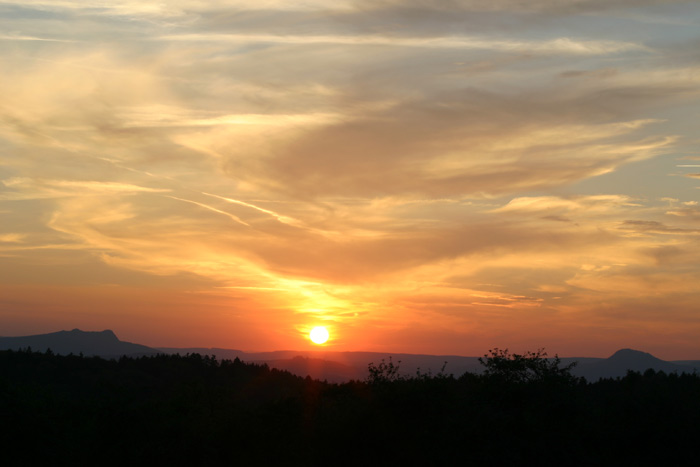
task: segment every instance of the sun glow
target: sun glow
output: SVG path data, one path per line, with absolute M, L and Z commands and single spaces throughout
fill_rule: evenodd
M 313 328 L 310 333 L 309 336 L 312 342 L 319 345 L 324 343 L 328 340 L 329 336 L 328 330 L 325 327 L 319 326 Z

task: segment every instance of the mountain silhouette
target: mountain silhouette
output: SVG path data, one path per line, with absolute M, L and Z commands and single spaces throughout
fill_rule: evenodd
M 70 331 L 61 331 L 52 333 L 19 337 L 0 337 L 0 350 L 16 350 L 30 348 L 34 351 L 44 352 L 49 349 L 56 354 L 64 355 L 81 353 L 87 356 L 98 356 L 108 358 L 117 358 L 123 355 L 151 355 L 159 353 L 158 350 L 138 344 L 120 341 L 112 330 L 106 330 L 97 332 L 74 329 Z
M 573 369 L 572 373 L 578 376 L 583 376 L 589 381 L 595 381 L 601 378 L 613 378 L 625 376 L 628 370 L 637 371 L 642 373 L 648 369 L 670 373 L 675 372 L 679 373 L 686 372 L 692 372 L 692 368 L 688 366 L 661 360 L 646 352 L 630 349 L 621 349 L 606 359 L 588 359 L 579 361 L 579 365 Z
M 34 351 L 44 352 L 48 349 L 57 354 L 65 355 L 81 353 L 86 356 L 99 356 L 105 358 L 162 354 L 178 354 L 183 355 L 195 353 L 231 360 L 238 358 L 246 362 L 265 364 L 303 377 L 310 376 L 315 379 L 342 382 L 354 379 L 365 379 L 368 375 L 368 363 L 378 364 L 391 358 L 399 366 L 401 374 L 408 376 L 430 373 L 435 374 L 445 365 L 445 373 L 460 376 L 466 372 L 478 373 L 484 370 L 477 358 L 451 355 L 441 356 L 432 355 L 366 352 L 302 351 L 247 352 L 233 349 L 211 348 L 153 348 L 138 344 L 120 341 L 112 330 L 96 332 L 74 329 L 46 334 L 18 337 L 0 337 L 0 350 L 30 348 Z M 650 369 L 667 373 L 691 373 L 700 368 L 700 361 L 694 360 L 672 362 L 661 360 L 646 352 L 630 349 L 622 349 L 607 358 L 573 357 L 561 358 L 562 364 L 577 362 L 571 373 L 583 377 L 590 382 L 603 378 L 613 378 L 626 376 L 628 370 L 643 372 Z

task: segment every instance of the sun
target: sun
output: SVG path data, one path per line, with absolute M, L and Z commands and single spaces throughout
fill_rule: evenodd
M 329 332 L 325 327 L 321 326 L 317 326 L 312 329 L 309 335 L 312 342 L 319 345 L 324 343 L 328 340 L 329 336 Z

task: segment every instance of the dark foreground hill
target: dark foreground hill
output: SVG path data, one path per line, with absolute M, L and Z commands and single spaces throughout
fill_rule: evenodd
M 588 383 L 573 376 L 556 362 L 533 357 L 519 360 L 493 356 L 481 374 L 466 373 L 459 377 L 421 374 L 410 378 L 399 376 L 391 364 L 374 365 L 367 380 L 332 384 L 241 361 L 222 361 L 198 355 L 164 355 L 113 360 L 30 352 L 0 351 L 0 436 L 7 465 L 196 465 L 219 466 L 246 465 L 469 465 L 480 466 L 523 465 L 553 466 L 650 465 L 697 465 L 696 442 L 700 434 L 700 376 L 670 374 L 652 371 Z

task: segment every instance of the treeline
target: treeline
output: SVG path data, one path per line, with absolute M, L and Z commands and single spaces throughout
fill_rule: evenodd
M 700 376 L 649 371 L 591 383 L 571 376 L 570 369 L 540 352 L 519 355 L 497 350 L 483 358 L 484 373 L 459 375 L 419 373 L 411 377 L 400 375 L 398 362 L 371 363 L 367 380 L 333 384 L 300 377 L 262 365 L 192 355 L 171 355 L 113 360 L 21 351 L 0 351 L 0 431 L 5 465 L 412 465 L 698 465 L 697 444 L 700 434 Z

